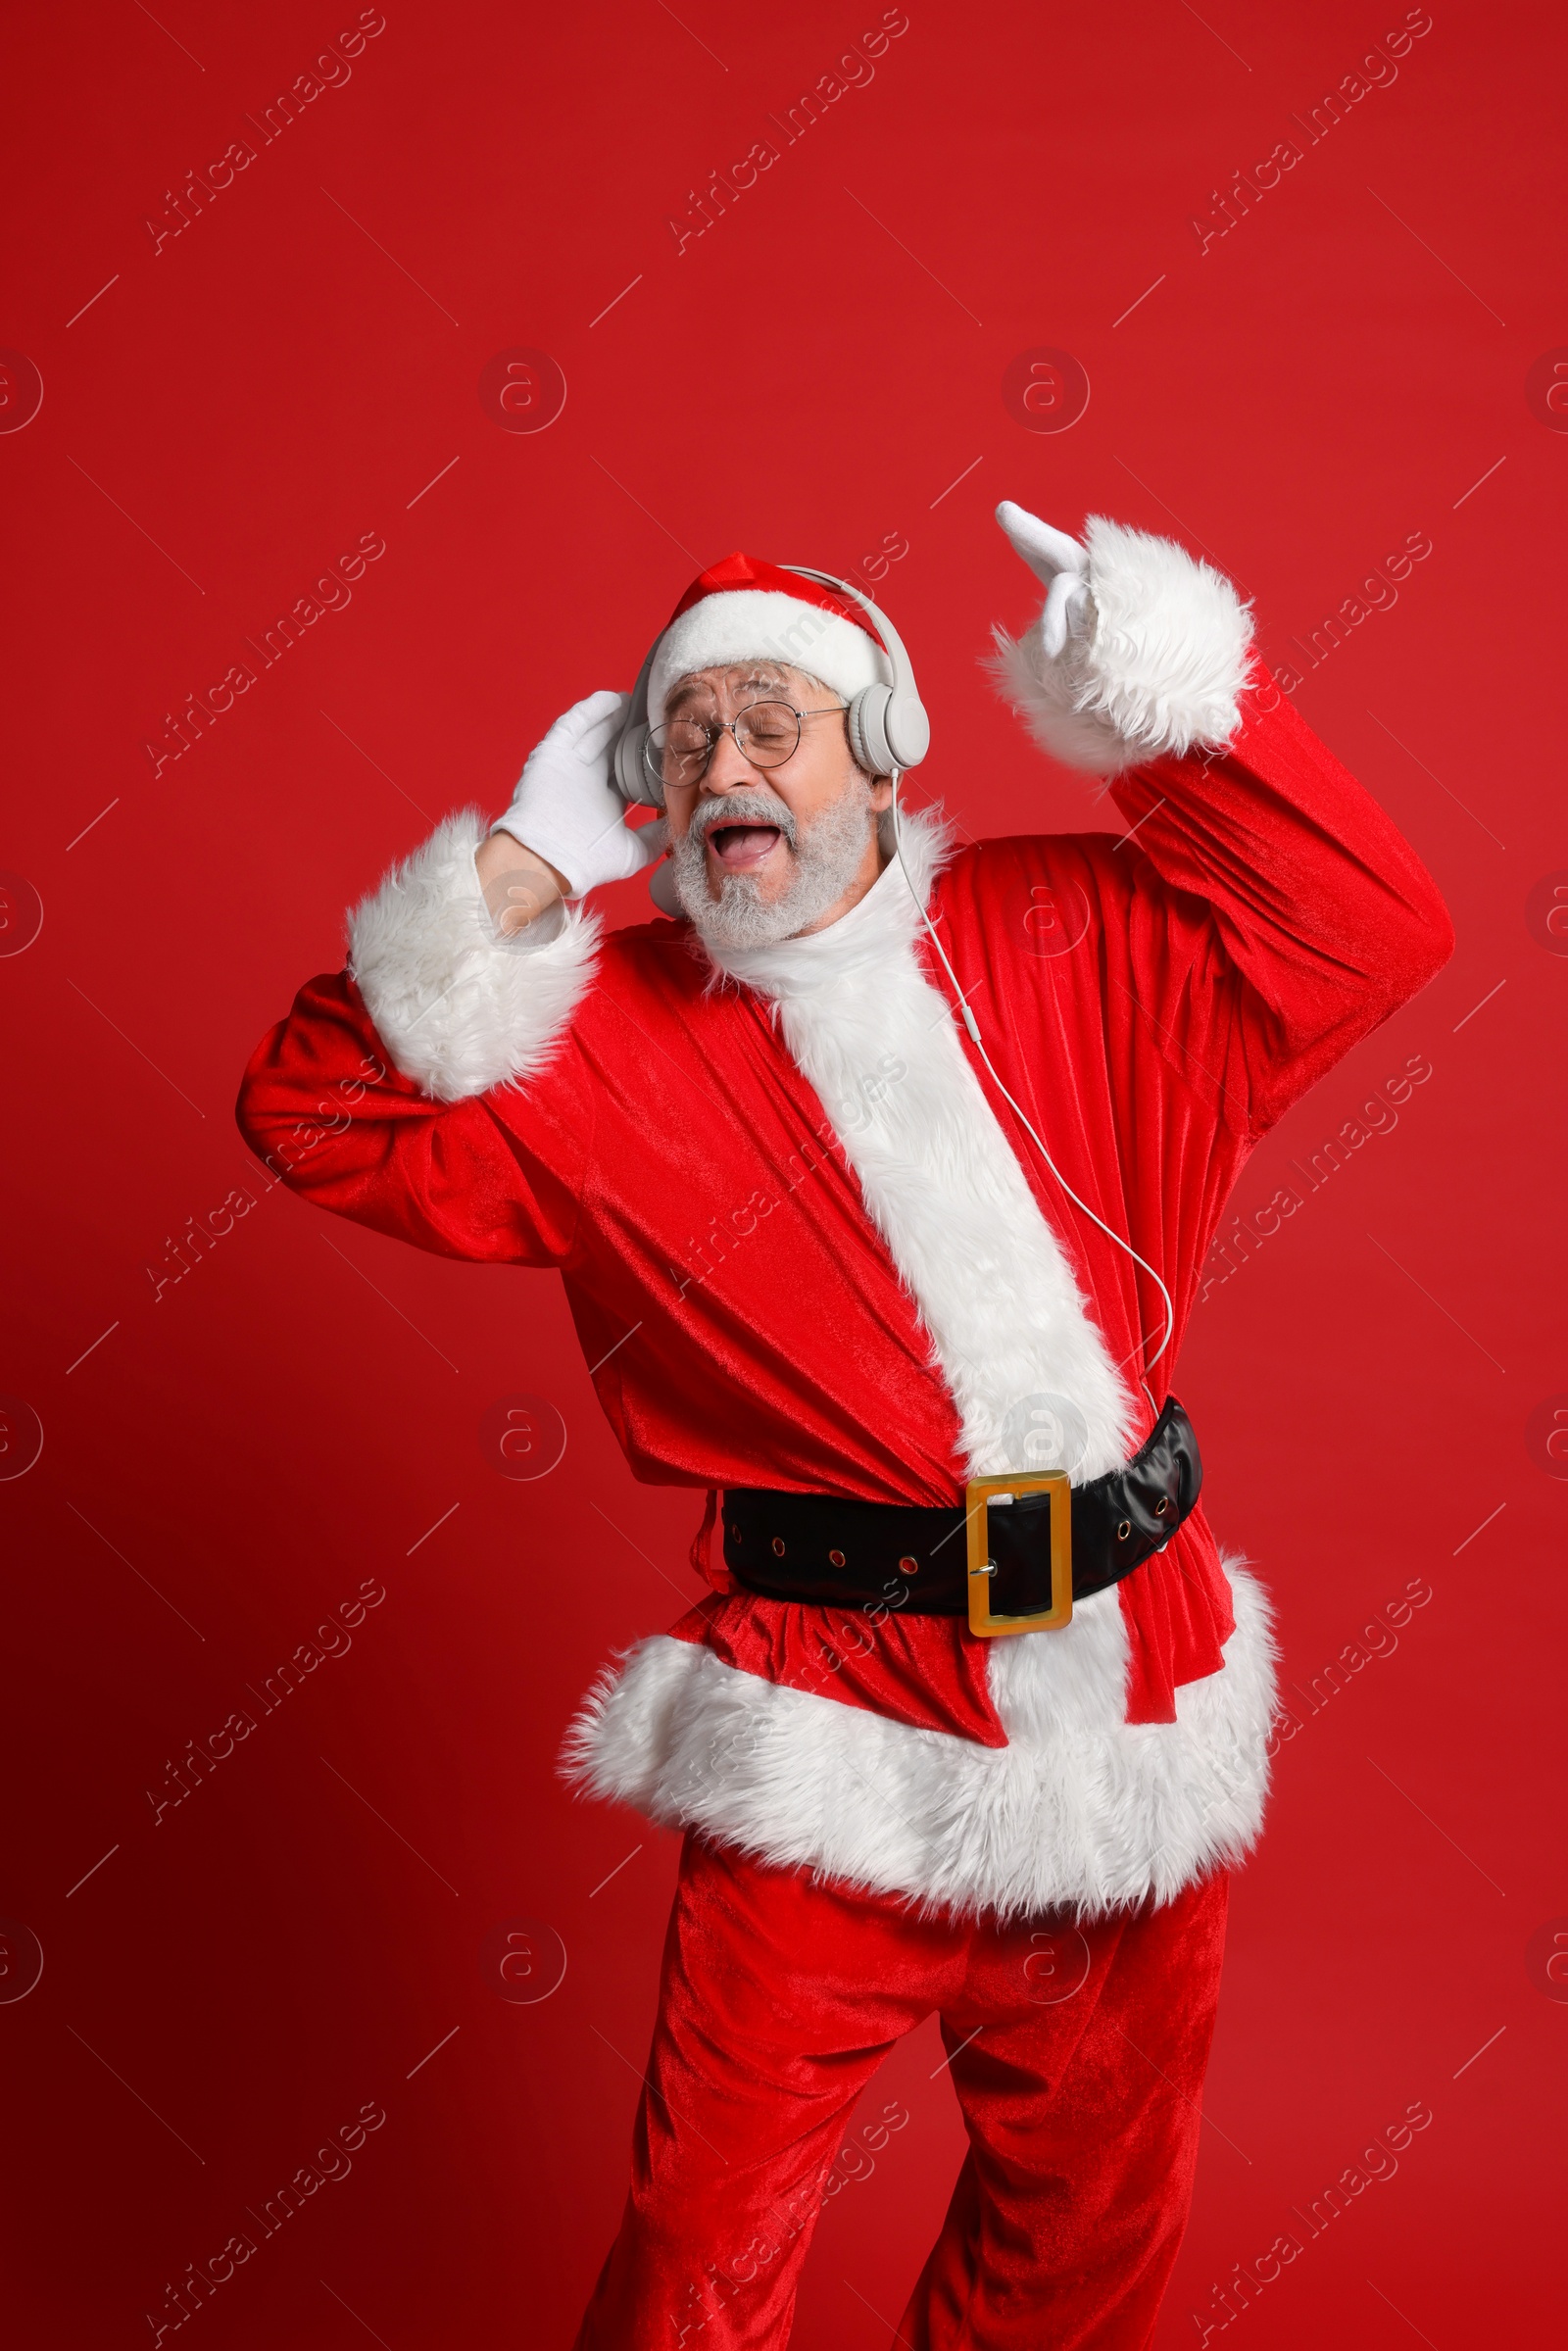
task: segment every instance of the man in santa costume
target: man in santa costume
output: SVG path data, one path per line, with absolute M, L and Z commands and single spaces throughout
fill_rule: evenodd
M 1082 545 L 1007 504 L 998 519 L 1050 593 L 1021 641 L 999 635 L 998 677 L 1048 753 L 1111 784 L 1117 830 L 972 842 L 896 802 L 897 772 L 924 750 L 924 717 L 897 636 L 853 591 L 741 556 L 701 576 L 655 647 L 637 696 L 591 695 L 545 736 L 499 824 L 454 814 L 355 913 L 348 969 L 311 982 L 250 1063 L 239 1111 L 250 1144 L 318 1205 L 462 1259 L 561 1269 L 600 1399 L 636 1478 L 709 1490 L 692 1558 L 710 1591 L 678 1624 L 615 1660 L 571 1728 L 564 1766 L 577 1785 L 686 1832 L 624 2218 L 578 2335 L 580 2347 L 784 2345 L 802 2265 L 850 2112 L 894 2041 L 935 2011 L 971 2143 L 944 2226 L 897 2330 L 909 2351 L 1130 2351 L 1150 2338 L 1190 2203 L 1231 1868 L 1259 1832 L 1273 1690 L 1268 1607 L 1250 1574 L 1221 1559 L 1200 1504 L 1198 1441 L 1169 1386 L 1207 1247 L 1250 1150 L 1288 1106 L 1438 970 L 1452 947 L 1446 909 L 1416 856 L 1267 678 L 1232 586 L 1171 543 L 1093 517 Z M 584 901 L 669 848 L 656 893 L 674 916 L 606 934 Z M 640 776 L 662 821 L 624 823 Z

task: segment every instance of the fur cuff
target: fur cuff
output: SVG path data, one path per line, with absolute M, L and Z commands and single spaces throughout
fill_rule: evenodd
M 599 920 L 569 905 L 559 927 L 548 940 L 498 940 L 480 887 L 473 857 L 489 828 L 475 809 L 452 815 L 350 915 L 350 967 L 393 1063 L 434 1101 L 452 1102 L 482 1094 L 498 1084 L 525 1079 L 540 1067 L 565 1029 L 593 974 L 599 936 Z
M 1018 1918 L 1064 1906 L 1084 1917 L 1173 1895 L 1207 1871 L 1239 1863 L 1258 1836 L 1267 1787 L 1274 1654 L 1267 1598 L 1239 1561 L 1226 1560 L 1237 1619 L 1221 1672 L 1178 1690 L 1176 1723 L 1128 1726 L 1122 1717 L 1127 1643 L 1114 1592 L 1087 1600 L 1065 1633 L 1026 1635 L 1007 1641 L 1007 1689 L 997 1693 L 1010 1744 L 998 1750 L 945 1733 L 910 1727 L 834 1698 L 776 1685 L 727 1665 L 704 1646 L 664 1635 L 646 1639 L 601 1678 L 566 1734 L 561 1774 L 583 1793 L 626 1802 L 662 1825 L 688 1828 L 779 1867 L 805 1867 L 871 1891 L 900 1894 L 926 1910 Z M 1076 1656 L 1056 1649 L 1076 1635 Z
M 1017 709 L 1042 748 L 1066 764 L 1106 776 L 1169 753 L 1225 747 L 1240 723 L 1239 697 L 1248 679 L 1251 625 L 1249 610 L 1222 574 L 1167 540 L 1092 515 L 1086 526 L 1091 612 L 1087 627 L 1054 660 L 1043 649 L 1039 621 L 1017 642 L 998 627 L 991 666 L 1003 696 Z

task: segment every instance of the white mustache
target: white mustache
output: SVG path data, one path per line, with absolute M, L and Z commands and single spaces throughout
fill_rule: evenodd
M 778 796 L 760 786 L 713 796 L 701 803 L 693 813 L 688 830 L 691 838 L 701 843 L 713 828 L 735 824 L 764 824 L 776 827 L 792 850 L 797 846 L 798 826 L 792 811 Z

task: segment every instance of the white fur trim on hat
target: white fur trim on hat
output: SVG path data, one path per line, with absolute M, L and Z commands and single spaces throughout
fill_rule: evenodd
M 673 621 L 660 642 L 650 675 L 648 697 L 650 723 L 661 723 L 669 693 L 681 678 L 703 668 L 766 659 L 808 671 L 848 701 L 869 684 L 893 682 L 890 663 L 871 637 L 859 625 L 806 601 L 772 590 L 743 589 L 710 594 Z

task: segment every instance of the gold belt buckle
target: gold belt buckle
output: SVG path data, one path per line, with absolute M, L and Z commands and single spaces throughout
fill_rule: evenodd
M 969 1481 L 966 1492 L 968 1624 L 972 1635 L 984 1637 L 1062 1628 L 1072 1620 L 1071 1486 L 1066 1472 L 1054 1471 L 993 1475 Z M 992 1613 L 990 1581 L 997 1571 L 990 1557 L 988 1511 L 998 1494 L 1017 1495 L 1040 1492 L 1050 1494 L 1050 1547 L 1052 1603 L 1048 1610 L 1024 1615 Z

